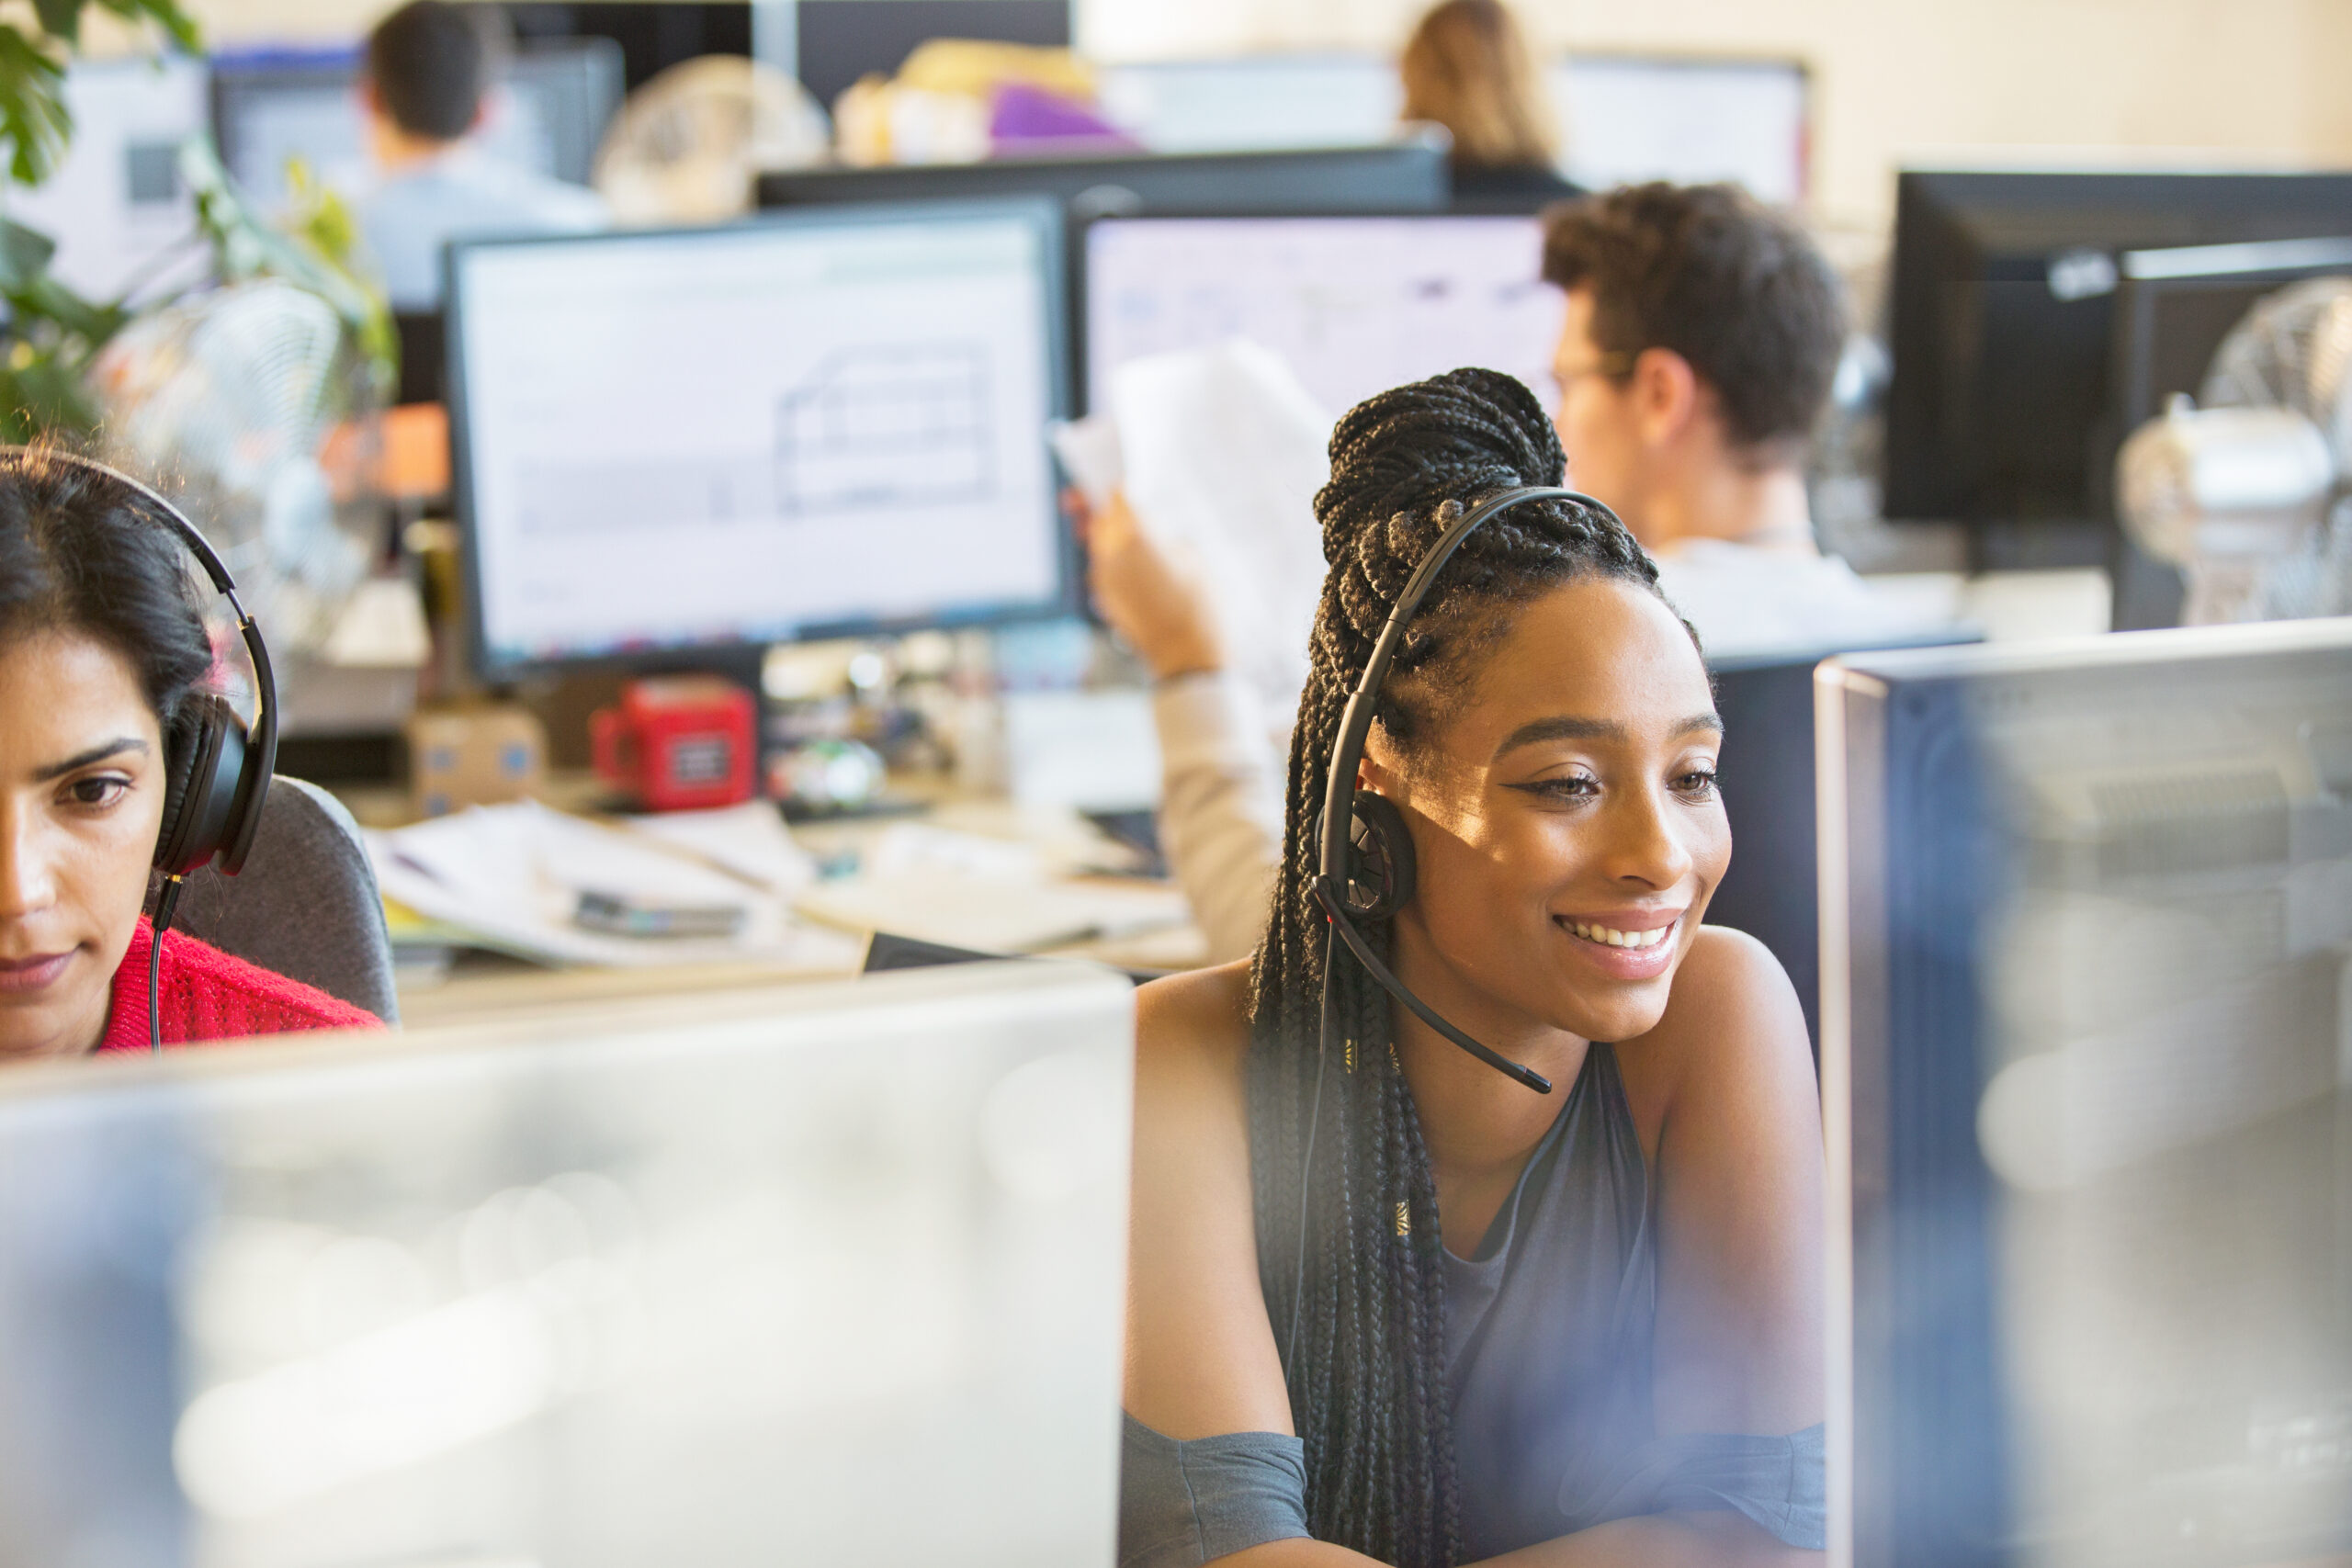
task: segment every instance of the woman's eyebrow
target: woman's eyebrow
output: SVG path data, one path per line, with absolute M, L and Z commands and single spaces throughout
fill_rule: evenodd
M 65 760 L 37 769 L 33 776 L 36 783 L 46 783 L 128 750 L 146 753 L 151 749 L 144 739 L 135 737 L 119 737 L 98 744 Z
M 1517 748 L 1562 739 L 1598 740 L 1619 744 L 1629 743 L 1630 733 L 1625 726 L 1616 721 L 1571 716 L 1554 716 L 1524 723 L 1505 738 L 1493 755 L 1496 761 Z M 1718 715 L 1712 711 L 1685 717 L 1670 728 L 1669 734 L 1676 737 L 1701 730 L 1721 734 L 1724 726 Z

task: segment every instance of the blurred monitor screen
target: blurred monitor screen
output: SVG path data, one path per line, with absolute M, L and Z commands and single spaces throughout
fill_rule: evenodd
M 793 23 L 793 62 L 797 78 L 820 103 L 830 107 L 842 91 L 867 74 L 894 75 L 915 47 L 935 38 L 1005 42 L 1035 48 L 1067 49 L 1072 41 L 1072 0 L 894 0 L 884 6 L 870 0 L 794 0 L 781 10 Z M 763 43 L 762 54 L 774 58 Z
M 1133 988 L 1107 971 L 991 964 L 531 1016 L 401 1039 L 208 1047 L 174 1061 L 12 1071 L 0 1097 L 0 1560 L 14 1564 L 384 1565 L 765 1568 L 779 1563 L 1108 1564 L 1114 1551 Z
M 205 131 L 207 71 L 202 62 L 173 54 L 150 61 L 75 62 L 66 70 L 64 98 L 74 130 L 65 159 L 40 186 L 0 186 L 0 210 L 58 243 L 51 266 L 55 276 L 76 292 L 98 300 L 161 293 L 198 281 L 209 274 L 209 251 L 197 240 L 194 199 L 179 175 L 179 148 Z
M 453 481 L 472 577 L 478 654 L 485 672 L 548 662 L 1047 614 L 1065 603 L 1067 550 L 1045 430 L 1064 410 L 1057 211 L 1046 201 L 920 208 L 838 207 L 727 228 L 460 244 L 450 252 Z
M 970 164 L 817 169 L 771 173 L 759 179 L 759 205 L 768 208 L 852 202 L 967 199 L 1009 194 L 1054 196 L 1066 204 L 1074 222 L 1104 216 L 1209 212 L 1289 215 L 1310 213 L 1437 211 L 1445 207 L 1451 186 L 1442 147 L 1436 141 L 1418 138 L 1388 142 L 1376 136 L 1359 145 L 1171 155 L 1122 153 L 1066 158 L 1020 157 Z
M 2125 432 L 2116 402 L 2111 334 L 2122 254 L 2137 250 L 2307 238 L 2340 232 L 2352 205 L 2352 174 L 2276 174 L 1908 170 L 1899 175 L 1891 293 L 1893 372 L 1887 397 L 1884 478 L 1885 515 L 2046 530 L 2065 525 L 2103 529 L 2109 524 L 2112 464 Z
M 1562 295 L 1540 280 L 1542 231 L 1533 218 L 1421 217 L 1103 220 L 1087 235 L 1086 339 L 1088 396 L 1101 408 L 1117 366 L 1144 355 L 1247 337 L 1277 354 L 1332 418 L 1374 392 L 1467 365 L 1504 370 L 1524 381 L 1548 407 L 1556 395 L 1550 370 L 1561 326 Z
M 2352 1547 L 2352 623 L 2335 621 L 2123 634 L 2072 644 L 1852 656 L 1822 671 L 1824 1082 L 1831 1148 L 1833 1298 L 1831 1430 L 1832 1562 L 1849 1527 L 1852 1563 L 2226 1568 L 2341 1559 Z
M 624 90 L 631 93 L 667 68 L 707 55 L 751 56 L 754 53 L 759 13 L 773 8 L 767 0 L 757 6 L 740 0 L 514 0 L 500 6 L 517 38 L 527 45 L 548 39 L 602 39 L 619 48 Z
M 1809 79 L 1799 62 L 1583 54 L 1555 62 L 1544 73 L 1562 133 L 1564 174 L 1591 189 L 1654 178 L 1686 183 L 1736 180 L 1767 203 L 1794 204 L 1808 193 Z M 1404 100 L 1394 61 L 1385 56 L 1340 53 L 1274 53 L 1223 59 L 1142 62 L 1104 67 L 1099 90 L 1107 116 L 1156 151 L 1173 152 L 1353 144 L 1379 139 L 1396 127 Z
M 319 180 L 340 192 L 362 192 L 373 177 L 363 113 L 356 96 L 357 64 L 349 55 L 230 57 L 216 62 L 213 80 L 213 119 L 218 146 L 232 175 L 266 213 L 281 210 L 288 200 L 288 162 L 299 156 Z M 618 47 L 603 39 L 532 44 L 518 51 L 485 104 L 481 142 L 485 154 L 566 182 L 586 184 L 596 150 L 622 96 L 622 68 Z

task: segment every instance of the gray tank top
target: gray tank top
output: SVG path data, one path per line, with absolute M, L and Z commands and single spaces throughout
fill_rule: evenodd
M 1445 1252 L 1447 1359 L 1465 1562 L 1485 1559 L 1625 1517 L 1674 1510 L 1737 1509 L 1789 1545 L 1821 1549 L 1826 1537 L 1823 1427 L 1786 1436 L 1657 1435 L 1651 1398 L 1657 1256 L 1650 1184 L 1612 1045 L 1595 1043 L 1560 1111 L 1476 1248 L 1467 1259 Z M 1305 1534 L 1304 1472 L 1298 1438 L 1250 1433 L 1181 1445 L 1128 1418 L 1123 1461 L 1122 1563 L 1163 1568 L 1207 1561 L 1191 1543 L 1214 1541 L 1222 1551 Z

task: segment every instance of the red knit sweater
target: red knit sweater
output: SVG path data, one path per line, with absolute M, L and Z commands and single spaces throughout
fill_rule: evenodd
M 182 932 L 166 931 L 158 991 L 163 1039 L 166 1044 L 220 1041 L 243 1037 L 327 1029 L 382 1029 L 376 1016 L 312 987 L 243 961 Z M 113 979 L 110 1014 L 98 1049 L 103 1052 L 151 1050 L 147 999 L 148 962 L 153 940 L 151 923 L 142 916 Z

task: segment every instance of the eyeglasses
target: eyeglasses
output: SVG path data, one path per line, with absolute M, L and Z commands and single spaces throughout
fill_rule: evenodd
M 1622 381 L 1632 375 L 1637 357 L 1629 352 L 1613 350 L 1602 353 L 1591 364 L 1572 367 L 1555 364 L 1552 368 L 1554 379 L 1564 395 L 1578 381 L 1589 377 L 1599 376 L 1615 381 Z

